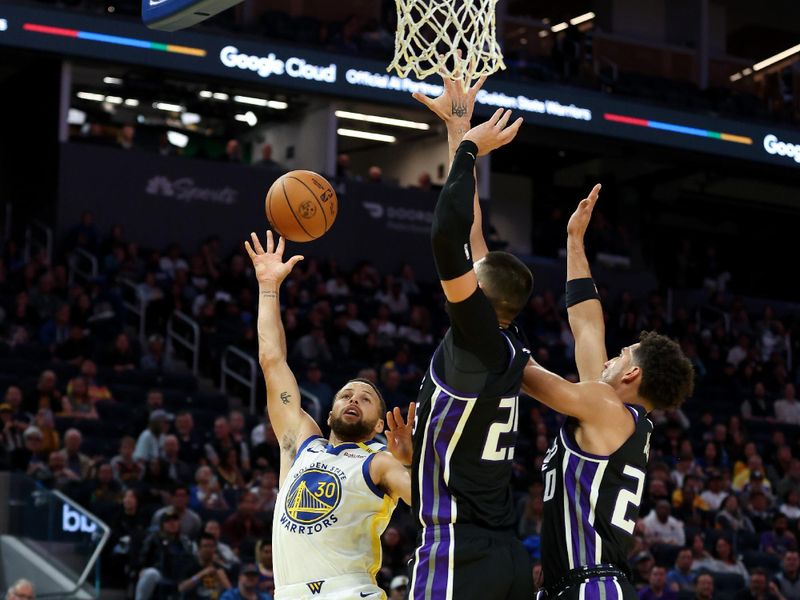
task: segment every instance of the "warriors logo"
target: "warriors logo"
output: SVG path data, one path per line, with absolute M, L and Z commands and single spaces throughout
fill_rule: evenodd
M 341 482 L 335 474 L 318 469 L 309 469 L 301 474 L 291 487 L 287 495 L 285 505 L 286 513 L 291 520 L 299 524 L 308 525 L 316 523 L 331 515 L 338 505 L 341 499 Z

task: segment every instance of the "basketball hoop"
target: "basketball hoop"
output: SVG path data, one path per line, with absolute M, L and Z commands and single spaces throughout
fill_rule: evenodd
M 455 79 L 462 79 L 466 90 L 474 80 L 505 68 L 501 50 L 496 40 L 495 11 L 497 0 L 396 0 L 398 22 L 396 34 L 394 59 L 386 70 L 395 70 L 402 78 L 413 72 L 420 80 L 434 73 L 440 73 Z

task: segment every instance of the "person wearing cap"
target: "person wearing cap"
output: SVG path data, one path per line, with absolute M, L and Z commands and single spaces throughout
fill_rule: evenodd
M 685 542 L 684 524 L 670 515 L 671 509 L 670 502 L 666 500 L 659 500 L 656 505 L 655 509 L 641 521 L 645 531 L 645 537 L 650 545 L 657 544 L 662 544 L 676 546 L 683 546 Z
M 386 594 L 377 584 L 376 575 L 382 563 L 380 539 L 400 498 L 409 505 L 411 500 L 412 427 L 415 407 L 411 404 L 406 422 L 398 409 L 388 414 L 382 396 L 373 383 L 359 379 L 350 380 L 335 394 L 327 422 L 331 429 L 330 439 L 324 439 L 319 425 L 301 406 L 300 392 L 294 375 L 288 366 L 285 334 L 281 316 L 279 296 L 281 284 L 301 257 L 295 256 L 283 262 L 284 240 L 275 241 L 268 230 L 265 250 L 254 232 L 245 246 L 254 266 L 259 288 L 258 328 L 259 362 L 265 377 L 268 415 L 280 448 L 279 490 L 273 517 L 275 600 L 329 600 L 335 598 L 365 598 L 385 600 Z M 385 417 L 390 428 L 387 433 L 389 449 L 374 437 L 384 432 Z M 237 598 L 231 590 L 225 600 Z
M 265 592 L 258 591 L 259 575 L 259 571 L 257 566 L 251 562 L 243 566 L 240 572 L 238 580 L 238 587 L 227 590 L 220 598 L 220 600 L 273 600 L 271 595 Z
M 170 420 L 171 415 L 162 409 L 157 409 L 150 412 L 148 427 L 139 436 L 133 456 L 135 460 L 149 462 L 160 458 L 164 435 L 164 424 Z
M 159 530 L 151 533 L 147 536 L 142 544 L 138 561 L 139 576 L 135 591 L 135 600 L 151 600 L 156 589 L 159 584 L 176 588 L 180 577 L 186 567 L 193 559 L 193 546 L 191 541 L 185 536 L 180 533 L 180 517 L 172 508 L 162 513 L 159 519 Z
M 637 592 L 645 588 L 649 583 L 650 573 L 655 563 L 653 555 L 649 551 L 643 550 L 634 556 L 631 562 L 633 567 L 632 572 L 632 578 L 630 581 L 635 587 Z
M 405 598 L 409 580 L 407 576 L 403 575 L 397 575 L 391 580 L 389 588 L 390 588 L 390 593 L 389 600 L 402 600 Z

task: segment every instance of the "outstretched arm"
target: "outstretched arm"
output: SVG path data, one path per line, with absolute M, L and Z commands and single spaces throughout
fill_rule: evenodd
M 580 202 L 568 223 L 567 258 L 567 292 L 568 316 L 572 332 L 575 339 L 575 359 L 581 381 L 596 381 L 600 379 L 607 359 L 603 310 L 593 282 L 584 247 L 584 236 L 601 188 L 599 184 L 594 186 L 588 197 Z
M 267 412 L 281 448 L 280 481 L 282 481 L 292 463 L 299 444 L 312 435 L 321 435 L 319 425 L 301 408 L 299 391 L 296 380 L 286 361 L 286 341 L 280 313 L 279 290 L 281 284 L 296 263 L 302 260 L 303 256 L 294 256 L 283 263 L 284 239 L 280 238 L 275 248 L 272 233 L 268 230 L 266 240 L 266 252 L 262 247 L 256 233 L 251 234 L 252 244 L 245 242 L 246 249 L 253 263 L 259 285 L 258 328 L 259 362 L 264 374 L 267 392 Z
M 486 80 L 485 76 L 480 78 L 472 87 L 465 91 L 464 86 L 460 80 L 442 75 L 444 93 L 435 99 L 430 98 L 419 92 L 415 92 L 412 97 L 426 106 L 444 122 L 447 130 L 448 142 L 448 166 L 452 165 L 457 150 L 467 132 L 470 128 L 476 97 Z M 482 222 L 482 215 L 476 183 L 473 204 L 473 222 L 470 232 L 469 240 L 473 262 L 478 262 L 489 252 L 483 235 Z

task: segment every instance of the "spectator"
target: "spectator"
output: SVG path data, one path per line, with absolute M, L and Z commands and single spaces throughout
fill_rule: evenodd
M 134 126 L 130 125 L 125 125 L 119 130 L 118 143 L 119 147 L 126 150 L 131 150 L 134 146 L 135 130 Z
M 371 183 L 379 184 L 383 183 L 382 170 L 379 166 L 371 166 L 368 170 L 368 176 L 367 181 Z
M 195 485 L 191 486 L 189 505 L 193 510 L 227 510 L 228 506 L 220 487 L 217 479 L 209 466 L 200 466 L 195 473 Z
M 113 398 L 110 389 L 98 379 L 98 371 L 96 363 L 92 360 L 85 360 L 81 363 L 80 372 L 88 387 L 88 396 L 93 406 L 97 401 L 106 400 L 112 400 Z M 71 392 L 69 384 L 67 390 L 68 395 Z
M 244 439 L 237 442 L 232 437 L 228 419 L 223 416 L 215 418 L 212 440 L 205 445 L 206 458 L 211 465 L 218 467 L 221 463 L 226 451 L 230 449 L 234 450 L 237 460 L 237 466 L 246 471 L 250 471 L 250 461 L 248 445 Z
M 747 516 L 743 514 L 739 506 L 739 500 L 735 495 L 731 494 L 722 502 L 722 508 L 715 518 L 716 526 L 723 530 L 735 533 L 741 532 L 754 533 L 755 531 L 752 522 Z
M 155 410 L 164 409 L 164 399 L 163 392 L 157 389 L 149 389 L 146 394 L 144 406 L 139 405 L 135 410 L 133 421 L 133 426 L 137 431 L 147 428 L 150 422 L 150 416 Z
M 671 590 L 666 584 L 666 568 L 655 564 L 650 571 L 649 581 L 649 585 L 643 589 L 639 590 L 638 595 L 640 600 L 677 600 L 677 593 Z
M 731 542 L 726 537 L 719 537 L 715 542 L 713 555 L 715 559 L 710 570 L 715 573 L 727 573 L 740 575 L 744 579 L 745 583 L 749 583 L 749 574 L 743 563 L 734 554 Z
M 61 406 L 61 393 L 57 387 L 57 377 L 55 372 L 51 370 L 45 370 L 40 375 L 35 389 L 29 397 L 25 409 L 28 412 L 33 414 L 37 413 L 39 409 L 44 408 L 52 410 L 58 410 Z
M 789 490 L 796 490 L 800 492 L 800 459 L 792 459 L 788 472 L 778 484 L 776 491 L 779 497 L 785 497 Z
M 299 338 L 292 349 L 292 354 L 293 358 L 301 360 L 306 363 L 314 361 L 329 364 L 333 358 L 328 342 L 325 336 L 325 330 L 321 327 L 312 327 L 311 331 Z
M 272 468 L 267 468 L 259 478 L 257 487 L 251 487 L 249 490 L 257 496 L 257 512 L 264 513 L 273 513 L 278 491 L 278 482 L 276 473 Z
M 322 380 L 322 372 L 317 362 L 310 362 L 307 367 L 304 379 L 301 384 L 302 388 L 319 399 L 322 407 L 322 415 L 327 414 L 331 407 L 334 393 L 330 386 Z
M 86 380 L 82 377 L 77 377 L 72 379 L 68 385 L 68 393 L 61 400 L 62 409 L 60 415 L 61 416 L 84 419 L 99 419 L 98 415 L 92 402 L 89 397 L 89 389 Z
M 3 402 L 0 406 L 0 425 L 3 427 L 0 430 L 0 447 L 5 450 L 8 455 L 12 454 L 16 450 L 24 448 L 24 443 L 23 434 L 28 425 L 24 422 L 15 422 L 13 410 L 10 404 Z
M 649 583 L 650 573 L 655 563 L 653 555 L 649 551 L 643 550 L 635 555 L 632 561 L 633 567 L 631 582 L 638 591 L 644 589 Z
M 35 600 L 35 589 L 33 584 L 29 581 L 25 579 L 19 579 L 10 586 L 6 596 L 6 600 Z
M 93 511 L 99 514 L 106 514 L 113 513 L 122 500 L 123 494 L 123 490 L 122 486 L 114 477 L 113 470 L 109 462 L 102 461 L 94 464 L 91 470 L 94 476 L 88 481 L 89 501 Z
M 658 501 L 654 510 L 641 521 L 645 532 L 645 537 L 649 544 L 662 544 L 676 546 L 683 546 L 685 542 L 684 524 L 670 515 L 670 505 L 668 501 L 664 500 Z
M 12 470 L 24 472 L 31 475 L 41 468 L 45 468 L 47 457 L 43 450 L 43 440 L 42 433 L 37 426 L 29 426 L 23 434 L 24 448 L 20 448 L 14 451 L 10 458 L 10 462 Z
M 708 488 L 702 492 L 700 497 L 704 500 L 710 511 L 718 511 L 724 499 L 729 495 L 729 491 L 724 489 L 724 480 L 721 474 L 717 470 L 710 475 L 708 482 Z
M 42 451 L 47 454 L 61 449 L 61 440 L 59 432 L 55 429 L 55 420 L 52 412 L 48 409 L 40 409 L 36 415 L 33 424 L 40 429 L 42 436 Z M 22 425 L 21 421 L 19 424 Z
M 79 430 L 73 428 L 66 431 L 64 437 L 64 448 L 58 452 L 64 456 L 67 467 L 75 473 L 82 479 L 86 478 L 92 463 L 91 459 L 80 451 L 83 440 L 83 436 Z
M 191 540 L 195 540 L 202 529 L 202 521 L 198 515 L 190 508 L 188 508 L 189 500 L 189 489 L 183 485 L 179 485 L 174 488 L 172 494 L 171 505 L 156 511 L 151 520 L 151 527 L 157 527 L 163 516 L 167 514 L 175 516 L 179 520 L 180 534 Z
M 692 572 L 692 566 L 693 558 L 691 548 L 682 548 L 678 553 L 675 563 L 674 568 L 667 573 L 667 584 L 673 592 L 679 592 L 683 591 L 690 592 L 694 590 L 694 580 Z
M 337 182 L 352 178 L 350 167 L 351 167 L 351 160 L 349 155 L 345 153 L 339 153 L 337 158 L 335 178 Z
M 788 521 L 785 515 L 779 514 L 774 517 L 772 524 L 772 530 L 761 533 L 759 545 L 762 552 L 773 555 L 782 556 L 788 552 L 797 550 L 797 542 L 795 534 L 788 530 Z
M 175 427 L 176 433 L 179 443 L 179 459 L 190 465 L 194 465 L 205 462 L 205 456 L 203 436 L 194 429 L 194 421 L 191 413 L 187 411 L 180 411 L 175 418 Z
M 786 494 L 784 503 L 780 505 L 779 512 L 784 515 L 789 519 L 793 521 L 797 521 L 800 520 L 800 492 L 795 489 L 790 489 Z
M 747 589 L 740 590 L 735 596 L 736 600 L 778 600 L 777 594 L 772 590 L 776 590 L 776 584 L 768 581 L 767 573 L 763 568 L 757 567 L 751 571 L 749 586 Z
M 265 143 L 261 149 L 261 154 L 262 158 L 257 164 L 258 166 L 275 169 L 281 169 L 283 168 L 281 164 L 272 159 L 273 149 L 269 143 Z
M 264 592 L 270 594 L 274 594 L 274 581 L 272 545 L 270 539 L 263 539 L 257 543 L 256 547 L 257 565 L 259 572 L 259 577 L 258 588 L 260 592 Z
M 230 163 L 242 163 L 242 151 L 239 142 L 235 139 L 230 139 L 226 144 L 223 160 Z
M 181 484 L 188 484 L 192 478 L 192 472 L 190 467 L 179 458 L 179 442 L 177 436 L 169 434 L 164 437 L 162 454 L 169 478 Z
M 126 333 L 119 333 L 116 338 L 107 359 L 107 363 L 111 367 L 118 373 L 136 369 L 139 361 L 128 337 Z
M 742 403 L 741 413 L 746 419 L 763 420 L 768 420 L 773 418 L 774 414 L 774 409 L 771 401 L 767 394 L 766 388 L 763 382 L 758 381 L 754 386 L 752 395 Z
M 178 590 L 182 595 L 182 599 L 189 600 L 208 598 L 219 598 L 226 590 L 230 589 L 231 585 L 224 567 L 216 561 L 216 551 L 217 543 L 215 538 L 210 534 L 204 533 L 200 535 L 196 559 L 189 563 L 185 569 L 182 580 L 178 586 Z
M 116 572 L 123 572 L 139 553 L 144 538 L 147 534 L 149 521 L 139 505 L 139 498 L 134 490 L 127 489 L 122 496 L 122 511 L 117 513 L 111 523 L 111 529 L 112 537 L 108 545 L 112 548 L 112 560 Z
M 139 574 L 135 590 L 135 600 L 150 600 L 159 584 L 175 588 L 181 575 L 193 558 L 192 544 L 188 538 L 180 533 L 180 523 L 178 515 L 170 509 L 161 514 L 159 518 L 159 530 L 150 534 L 143 542 L 138 564 Z
M 223 537 L 240 556 L 252 556 L 252 550 L 249 554 L 245 547 L 247 543 L 254 544 L 256 540 L 265 536 L 268 532 L 268 526 L 256 514 L 258 500 L 256 495 L 246 490 L 240 497 L 237 511 L 226 520 L 223 526 Z
M 709 573 L 700 573 L 695 580 L 695 600 L 712 600 L 714 593 L 714 581 L 713 576 Z
M 229 545 L 220 540 L 221 532 L 221 527 L 218 521 L 212 519 L 206 522 L 203 533 L 207 533 L 213 536 L 217 542 L 217 559 L 224 567 L 228 572 L 241 562 Z
M 157 334 L 153 334 L 148 339 L 147 349 L 141 359 L 141 369 L 147 371 L 153 371 L 161 373 L 169 373 L 174 371 L 174 367 L 171 355 L 167 352 L 164 339 L 163 337 Z
M 57 490 L 62 491 L 72 482 L 80 482 L 81 478 L 80 474 L 73 471 L 67 466 L 65 455 L 59 452 L 53 452 L 48 456 L 47 468 L 43 468 L 37 471 L 34 476 L 44 484 Z
M 250 442 L 246 430 L 246 421 L 244 413 L 238 409 L 229 410 L 228 421 L 230 432 L 230 436 L 234 446 L 239 447 L 243 444 L 247 451 L 248 457 L 250 453 Z
M 133 458 L 138 461 L 151 462 L 160 458 L 164 435 L 164 424 L 168 422 L 171 416 L 165 410 L 157 409 L 150 414 L 148 427 L 139 435 L 133 455 Z
M 385 367 L 381 369 L 381 391 L 388 409 L 393 410 L 396 406 L 404 410 L 408 405 L 410 400 L 400 389 L 402 381 L 399 372 L 393 368 Z
M 133 458 L 136 441 L 130 436 L 124 436 L 120 442 L 119 454 L 112 458 L 111 465 L 115 478 L 126 487 L 130 487 L 140 480 L 144 471 L 142 464 Z
M 778 588 L 780 595 L 787 600 L 800 600 L 800 556 L 797 551 L 787 551 L 783 558 L 781 571 L 775 578 L 775 582 Z
M 797 401 L 795 387 L 792 383 L 787 383 L 784 387 L 784 397 L 776 401 L 774 406 L 776 419 L 783 423 L 794 425 L 800 425 L 800 402 Z
M 698 533 L 693 536 L 691 548 L 692 558 L 691 571 L 696 572 L 702 570 L 710 570 L 712 565 L 714 564 L 714 557 L 706 550 L 704 536 Z
M 238 464 L 238 454 L 235 448 L 231 447 L 223 451 L 222 459 L 217 466 L 215 472 L 218 479 L 223 489 L 240 490 L 245 487 L 245 480 L 241 470 Z
M 429 192 L 433 190 L 431 174 L 427 172 L 423 172 L 418 176 L 417 185 L 416 187 L 422 191 Z
M 405 598 L 408 587 L 409 581 L 408 577 L 404 575 L 397 575 L 391 580 L 389 588 L 390 588 L 390 593 L 389 600 L 401 600 Z
M 258 591 L 259 571 L 255 564 L 249 563 L 244 566 L 241 571 L 238 580 L 238 587 L 226 591 L 220 598 L 220 600 L 272 600 L 272 596 L 266 593 Z

